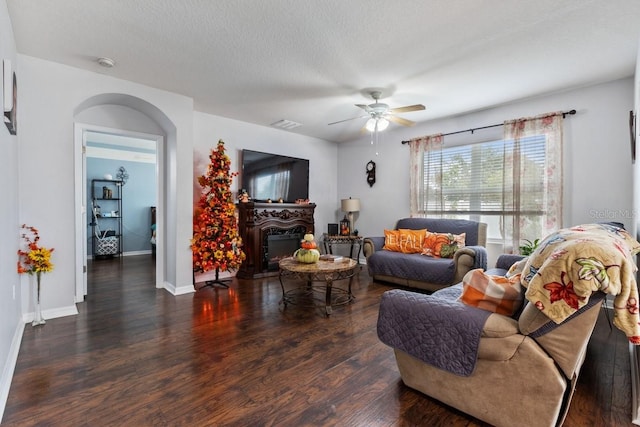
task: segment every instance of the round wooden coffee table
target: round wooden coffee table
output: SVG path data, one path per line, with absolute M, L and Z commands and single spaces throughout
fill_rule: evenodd
M 319 306 L 324 308 L 327 316 L 331 315 L 333 306 L 345 305 L 354 299 L 351 289 L 351 285 L 357 264 L 355 260 L 347 258 L 336 261 L 320 261 L 310 264 L 298 262 L 294 257 L 288 257 L 279 261 L 279 278 L 283 295 L 282 301 L 285 307 L 289 304 L 307 304 L 315 307 Z M 303 282 L 293 289 L 285 290 L 284 280 L 292 279 Z M 348 289 L 341 288 L 332 286 L 334 281 L 348 279 Z M 324 293 L 324 298 L 320 298 L 315 295 Z M 322 283 L 314 285 L 314 283 Z

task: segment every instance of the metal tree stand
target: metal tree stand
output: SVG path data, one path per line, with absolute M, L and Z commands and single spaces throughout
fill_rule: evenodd
M 208 286 L 209 287 L 215 288 L 216 286 L 217 285 L 224 288 L 229 288 L 229 285 L 223 281 L 219 279 L 219 268 L 216 268 L 216 272 L 215 279 L 213 280 L 209 280 L 205 281 L 205 285 L 197 289 L 200 289 Z M 195 270 L 193 273 L 193 278 L 194 288 L 195 286 Z M 226 281 L 230 281 L 228 278 Z

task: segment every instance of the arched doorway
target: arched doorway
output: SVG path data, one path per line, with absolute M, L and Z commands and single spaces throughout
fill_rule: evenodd
M 76 205 L 83 207 L 76 210 L 76 242 L 75 246 L 76 266 L 76 302 L 82 302 L 86 293 L 86 256 L 87 232 L 85 158 L 86 136 L 88 132 L 103 132 L 155 139 L 157 148 L 156 191 L 157 208 L 156 213 L 156 226 L 158 230 L 158 238 L 156 242 L 156 288 L 164 288 L 171 271 L 175 271 L 175 259 L 166 249 L 166 239 L 163 237 L 169 235 L 167 217 L 172 217 L 172 209 L 168 206 L 175 206 L 174 197 L 166 183 L 171 181 L 172 171 L 170 167 L 175 150 L 168 148 L 175 145 L 175 127 L 166 115 L 155 106 L 139 98 L 122 94 L 101 94 L 87 99 L 74 110 L 75 194 Z

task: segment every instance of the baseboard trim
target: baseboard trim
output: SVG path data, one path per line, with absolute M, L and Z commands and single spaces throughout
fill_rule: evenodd
M 174 296 L 192 293 L 196 292 L 192 284 L 190 285 L 181 286 L 177 287 L 172 284 L 168 282 L 164 282 L 164 288 Z
M 140 250 L 138 251 L 133 251 L 123 252 L 120 256 L 128 256 L 147 255 L 151 255 L 153 254 L 152 250 Z M 91 260 L 95 258 L 93 255 L 88 255 L 86 260 Z
M 42 310 L 42 316 L 45 320 L 63 317 L 75 315 L 79 313 L 76 305 L 74 305 L 65 307 L 61 307 L 52 309 Z M 34 317 L 34 312 L 23 313 L 22 319 L 24 323 L 29 323 L 33 321 Z
M 138 250 L 140 251 L 135 251 L 123 252 L 122 256 L 128 256 L 147 255 L 151 255 L 153 251 L 149 250 Z
M 640 351 L 638 351 L 638 346 L 629 343 L 629 348 L 630 356 L 632 391 L 632 423 L 636 425 L 640 425 Z
M 18 321 L 5 363 L 0 381 L 0 422 L 1 424 L 6 405 L 15 368 L 18 356 L 25 325 L 25 323 Z

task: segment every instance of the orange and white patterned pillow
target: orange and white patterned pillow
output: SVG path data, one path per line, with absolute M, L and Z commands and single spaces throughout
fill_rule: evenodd
M 517 312 L 523 303 L 523 298 L 522 287 L 520 283 L 520 273 L 506 277 L 494 275 L 488 275 L 481 269 L 475 269 L 468 272 L 463 279 L 463 291 L 460 299 L 464 304 L 507 316 L 511 316 Z
M 435 257 L 442 257 L 451 258 L 456 250 L 465 246 L 466 233 L 462 233 L 458 235 L 447 233 L 433 233 L 427 231 L 425 235 L 422 253 L 424 255 Z M 450 250 L 446 250 L 443 256 L 443 246 L 453 245 L 458 246 Z

